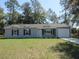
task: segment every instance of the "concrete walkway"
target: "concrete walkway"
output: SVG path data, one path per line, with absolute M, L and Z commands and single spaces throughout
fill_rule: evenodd
M 70 42 L 77 44 L 79 44 L 79 39 L 73 38 L 61 38 L 63 39 Z

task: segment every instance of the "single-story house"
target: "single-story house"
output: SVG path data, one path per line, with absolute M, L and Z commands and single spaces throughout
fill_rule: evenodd
M 68 25 L 64 24 L 16 24 L 7 26 L 4 27 L 5 31 L 4 36 L 7 38 L 21 38 L 24 37 L 22 38 L 27 37 L 56 37 L 65 38 L 69 38 L 71 35 L 70 31 L 70 27 Z

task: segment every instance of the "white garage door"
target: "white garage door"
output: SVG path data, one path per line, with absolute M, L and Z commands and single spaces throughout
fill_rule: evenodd
M 58 29 L 57 33 L 58 31 L 57 35 L 58 33 L 58 37 L 63 37 L 61 38 L 66 37 L 70 37 L 70 33 L 69 29 L 65 29 L 61 28 L 62 29 Z

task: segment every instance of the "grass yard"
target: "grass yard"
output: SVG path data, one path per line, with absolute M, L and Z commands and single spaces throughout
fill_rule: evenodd
M 14 39 L 4 39 L 0 40 L 0 59 L 64 59 L 62 58 L 60 57 L 62 56 L 66 57 L 65 56 L 65 53 L 63 52 L 56 51 L 56 49 L 52 47 L 56 47 L 56 46 L 60 44 L 65 43 L 65 41 L 60 39 L 45 39 L 47 40 L 43 39 L 27 39 L 29 40 L 25 39 L 16 39 L 18 40 Z M 63 58 L 65 59 L 67 58 Z

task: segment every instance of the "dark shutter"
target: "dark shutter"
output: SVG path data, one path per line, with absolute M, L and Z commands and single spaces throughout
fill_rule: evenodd
M 25 30 L 24 28 L 23 33 L 25 36 Z
M 56 35 L 56 29 L 53 29 L 53 35 Z
M 51 34 L 54 34 L 52 32 L 52 28 L 51 30 Z
M 17 30 L 17 35 L 19 35 L 19 30 Z
M 42 35 L 44 35 L 44 29 L 42 29 Z
M 31 35 L 31 29 L 29 29 L 29 35 Z
M 12 37 L 13 35 L 13 28 L 12 30 Z

